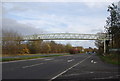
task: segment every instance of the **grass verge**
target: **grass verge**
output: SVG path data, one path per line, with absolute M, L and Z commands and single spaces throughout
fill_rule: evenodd
M 98 55 L 103 61 L 111 64 L 120 65 L 120 54 L 108 54 L 104 56 L 100 55 Z
M 28 57 L 24 57 L 12 58 L 4 58 L 3 57 L 2 62 L 8 61 L 21 60 L 32 59 L 39 58 L 52 57 L 61 56 L 65 56 L 62 54 L 60 55 L 54 55 L 42 56 L 38 56 Z

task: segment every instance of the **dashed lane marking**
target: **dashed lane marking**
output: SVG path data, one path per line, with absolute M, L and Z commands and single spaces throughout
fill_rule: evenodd
M 43 59 L 46 60 L 54 60 L 52 59 Z
M 71 60 L 66 61 L 69 62 L 70 62 L 74 60 L 75 59 L 71 59 Z
M 34 60 L 45 59 L 43 58 L 35 58 L 37 59 L 33 59 L 21 60 L 14 61 L 4 62 L 0 62 L 3 63 L 11 63 L 24 61 L 30 61 Z
M 40 63 L 36 64 L 27 66 L 23 66 L 22 68 L 26 68 L 36 66 L 37 66 L 45 63 Z

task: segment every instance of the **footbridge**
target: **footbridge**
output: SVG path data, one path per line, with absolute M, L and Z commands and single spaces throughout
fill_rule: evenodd
M 50 33 L 46 34 L 42 34 L 28 35 L 23 37 L 23 40 L 27 40 L 29 41 L 32 40 L 30 41 L 35 40 L 110 40 L 110 36 L 104 33 L 96 34 L 86 34 L 72 33 Z

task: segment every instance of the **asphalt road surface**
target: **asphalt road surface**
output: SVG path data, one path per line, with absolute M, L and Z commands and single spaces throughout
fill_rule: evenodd
M 87 54 L 76 54 L 74 55 L 70 55 L 54 57 L 44 58 L 35 59 L 27 60 L 15 61 L 7 62 L 3 62 L 2 65 L 2 81 L 10 81 L 8 80 L 15 81 L 19 80 L 22 81 L 56 81 L 60 80 L 61 81 L 104 81 L 120 81 L 120 74 L 118 70 L 119 66 L 105 63 L 101 61 L 99 57 L 94 54 L 89 55 Z

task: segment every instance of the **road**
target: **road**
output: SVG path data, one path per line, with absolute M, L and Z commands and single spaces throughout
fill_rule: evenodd
M 94 54 L 89 55 L 87 54 L 77 54 L 73 55 L 69 55 L 54 57 L 43 58 L 19 61 L 5 62 L 2 63 L 2 75 L 3 81 L 17 81 L 18 79 L 22 81 L 24 80 L 27 81 L 59 81 L 57 80 L 64 81 L 80 81 L 84 80 L 86 81 L 91 80 L 96 81 L 100 80 L 100 81 L 104 80 L 113 81 L 113 80 L 118 81 L 120 76 L 118 70 L 118 66 L 116 65 L 108 64 L 101 61 L 99 57 Z

